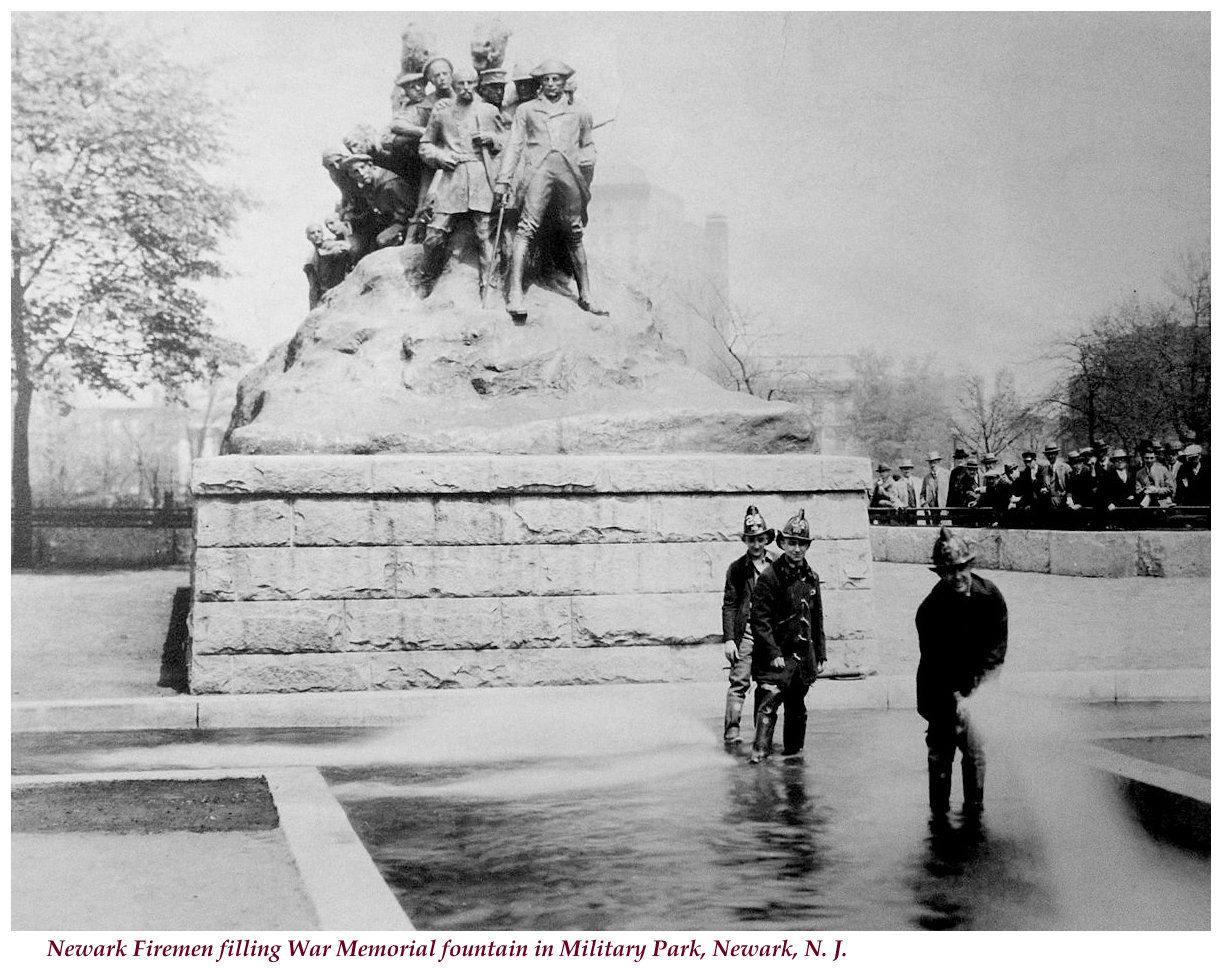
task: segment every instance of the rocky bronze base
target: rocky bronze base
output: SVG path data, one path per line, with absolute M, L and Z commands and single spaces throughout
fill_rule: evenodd
M 722 454 L 537 456 L 477 455 L 230 456 L 197 461 L 193 485 L 197 503 L 190 678 L 193 693 L 236 693 L 723 679 L 720 609 L 725 569 L 744 549 L 736 534 L 747 504 L 756 504 L 772 524 L 804 506 L 814 540 L 808 559 L 823 580 L 830 671 L 873 671 L 872 570 L 863 487 L 870 471 L 864 459 L 795 455 L 747 456 Z

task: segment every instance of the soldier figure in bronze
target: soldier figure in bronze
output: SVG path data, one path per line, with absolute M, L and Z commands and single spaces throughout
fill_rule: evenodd
M 492 157 L 501 150 L 502 140 L 498 110 L 475 96 L 478 79 L 473 69 L 461 68 L 453 74 L 454 98 L 438 105 L 433 111 L 420 145 L 421 156 L 424 162 L 438 169 L 432 215 L 425 238 L 426 275 L 434 279 L 444 266 L 449 237 L 453 230 L 455 217 L 469 214 L 479 243 L 479 289 L 482 304 L 490 285 L 494 242 L 491 229 L 491 213 L 494 206 L 493 183 L 495 172 Z
M 574 70 L 558 60 L 548 59 L 530 72 L 540 80 L 540 96 L 518 107 L 497 179 L 497 200 L 520 209 L 520 219 L 512 251 L 507 309 L 516 324 L 524 323 L 527 315 L 523 298 L 523 278 L 528 252 L 550 206 L 557 213 L 561 229 L 567 235 L 568 254 L 578 289 L 578 304 L 583 310 L 599 315 L 609 315 L 592 300 L 588 267 L 582 238 L 595 162 L 592 115 L 582 105 L 570 105 L 563 86 Z
M 303 267 L 309 283 L 309 309 L 315 308 L 325 293 L 340 283 L 347 273 L 350 246 L 346 237 L 334 237 L 323 225 L 315 223 L 307 227 L 306 236 L 315 250 Z
M 419 143 L 429 119 L 430 111 L 423 103 L 425 96 L 426 82 L 423 73 L 409 72 L 401 75 L 395 80 L 402 93 L 402 97 L 382 140 L 382 149 L 389 160 L 388 167 L 404 179 L 412 196 L 412 206 L 414 212 L 420 194 L 425 188 L 426 169 L 421 162 L 419 152 Z M 426 173 L 431 178 L 431 170 Z
M 376 232 L 373 227 L 373 214 L 352 172 L 348 166 L 351 156 L 343 150 L 332 149 L 322 152 L 322 165 L 342 195 L 337 208 L 338 216 L 349 225 L 350 261 L 354 264 L 374 247 L 374 239 Z
M 389 171 L 376 165 L 368 155 L 350 155 L 346 160 L 346 167 L 354 178 L 361 196 L 372 212 L 370 230 L 373 236 L 371 248 L 381 248 L 402 244 L 412 213 L 410 192 L 403 179 Z

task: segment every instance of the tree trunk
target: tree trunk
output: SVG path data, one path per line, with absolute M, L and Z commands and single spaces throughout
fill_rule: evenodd
M 29 426 L 34 387 L 31 377 L 28 350 L 24 328 L 24 298 L 15 270 L 12 278 L 11 307 L 11 342 L 15 384 L 15 399 L 12 428 L 11 566 L 15 568 L 34 566 L 34 540 L 32 514 L 33 505 L 30 475 Z

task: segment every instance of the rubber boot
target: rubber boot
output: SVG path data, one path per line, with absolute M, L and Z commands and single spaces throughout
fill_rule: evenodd
M 592 314 L 602 316 L 610 316 L 609 311 L 592 304 L 588 267 L 583 242 L 577 241 L 569 244 L 569 253 L 573 268 L 578 290 L 578 304 L 581 309 Z
M 748 762 L 756 764 L 772 754 L 773 739 L 778 713 L 774 705 L 764 700 L 756 719 L 752 753 Z
M 979 815 L 983 810 L 984 786 L 985 771 L 982 759 L 974 759 L 965 755 L 961 765 L 964 796 L 964 814 Z
M 929 757 L 929 804 L 931 813 L 936 817 L 943 817 L 949 812 L 952 777 L 950 765 L 945 763 L 942 758 Z
M 523 278 L 530 241 L 520 232 L 515 237 L 512 250 L 506 308 L 516 324 L 521 325 L 526 321 L 527 314 L 524 307 Z
M 731 744 L 740 742 L 740 726 L 743 704 L 743 698 L 728 692 L 726 699 L 724 726 L 724 743 Z

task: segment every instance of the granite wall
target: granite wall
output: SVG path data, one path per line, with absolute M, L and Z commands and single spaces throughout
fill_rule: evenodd
M 973 544 L 981 568 L 1088 577 L 1208 577 L 1210 573 L 1210 533 L 1198 531 L 1137 531 L 1121 532 L 958 528 L 954 530 Z M 929 527 L 873 526 L 869 530 L 873 558 L 878 561 L 929 564 L 936 528 Z
M 193 479 L 196 513 L 190 682 L 197 694 L 717 679 L 722 675 L 720 604 L 726 566 L 744 550 L 737 536 L 747 504 L 757 504 L 773 528 L 803 506 L 815 537 L 808 559 L 823 580 L 830 672 L 873 671 L 872 566 L 863 488 L 870 471 L 865 459 L 796 455 L 679 455 L 392 455 L 228 456 L 197 461 Z

